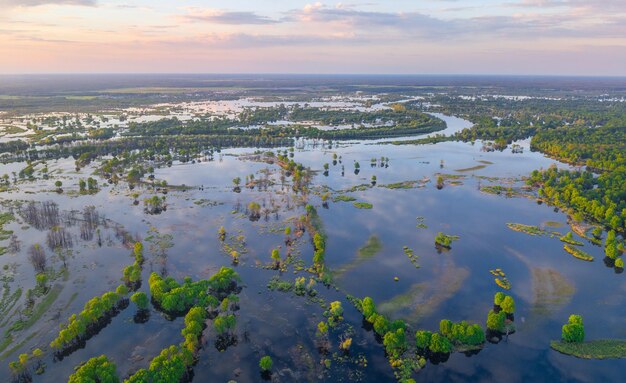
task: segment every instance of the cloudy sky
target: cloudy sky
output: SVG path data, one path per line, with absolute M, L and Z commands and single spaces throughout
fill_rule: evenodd
M 166 1 L 58 0 L 0 0 L 0 73 L 107 72 L 276 73 L 533 74 L 590 75 L 626 75 L 626 0 L 367 0 L 352 2 L 312 2 L 293 0 Z

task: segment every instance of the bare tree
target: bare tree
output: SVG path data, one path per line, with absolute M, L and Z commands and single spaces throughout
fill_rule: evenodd
M 10 238 L 10 240 L 9 249 L 12 254 L 14 254 L 18 253 L 21 249 L 21 243 L 18 239 L 18 237 L 14 234 L 12 234 Z
M 53 226 L 47 234 L 47 241 L 48 245 L 51 250 L 55 250 L 57 248 L 63 248 L 63 249 L 72 247 L 73 243 L 70 233 L 62 227 L 58 226 Z
M 28 255 L 29 260 L 35 269 L 36 273 L 40 273 L 45 271 L 46 265 L 46 257 L 45 250 L 38 244 L 34 244 L 29 248 Z

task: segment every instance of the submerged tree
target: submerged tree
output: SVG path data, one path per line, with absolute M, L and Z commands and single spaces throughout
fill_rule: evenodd
M 39 244 L 34 244 L 29 248 L 28 253 L 28 258 L 37 273 L 43 273 L 45 270 L 47 261 L 45 251 Z

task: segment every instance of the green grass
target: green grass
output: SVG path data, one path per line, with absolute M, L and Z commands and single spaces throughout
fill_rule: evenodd
M 24 344 L 36 336 L 39 332 L 35 331 L 19 343 L 10 349 L 5 352 L 1 355 L 0 356 L 0 360 L 4 360 L 12 354 L 17 350 L 21 348 Z M 9 344 L 11 344 L 12 338 L 13 337 L 9 337 L 6 339 L 10 339 Z
M 368 239 L 367 243 L 362 247 L 358 251 L 359 257 L 364 258 L 370 258 L 374 256 L 381 251 L 382 247 L 382 243 L 376 235 L 371 235 Z
M 333 202 L 351 202 L 356 201 L 356 198 L 351 196 L 344 195 L 340 195 L 338 196 L 333 198 Z
M 566 244 L 565 243 L 564 248 L 564 249 L 573 256 L 579 259 L 586 261 L 593 261 L 594 257 L 583 251 L 570 245 Z
M 9 330 L 17 331 L 21 331 L 26 330 L 36 323 L 47 311 L 50 307 L 56 300 L 60 294 L 64 287 L 58 284 L 53 286 L 46 296 L 44 297 L 42 301 L 35 305 L 35 308 L 32 314 L 28 319 L 24 320 L 19 320 L 12 325 Z
M 622 358 L 626 358 L 626 340 L 609 339 L 607 340 L 600 340 L 588 341 L 580 343 L 568 343 L 560 341 L 551 341 L 551 348 L 561 353 L 585 359 L 599 359 Z
M 356 208 L 361 209 L 372 209 L 373 207 L 374 206 L 370 203 L 364 202 L 353 202 L 353 204 Z
M 409 189 L 414 188 L 418 181 L 404 181 L 400 182 L 383 185 L 378 186 L 381 187 L 389 189 Z
M 10 213 L 0 213 L 0 226 L 1 226 L 14 220 L 16 218 Z
M 27 130 L 14 126 L 7 126 L 3 129 L 2 133 L 7 134 L 17 134 L 25 132 Z
M 467 168 L 457 169 L 454 171 L 459 172 L 469 172 L 473 171 L 480 170 L 486 167 L 486 165 L 475 165 L 477 166 Z
M 543 230 L 536 226 L 533 226 L 515 223 L 507 223 L 507 226 L 512 230 L 534 236 L 543 235 L 547 233 L 545 230 Z
M 565 243 L 577 246 L 582 246 L 585 244 L 572 238 L 568 238 L 568 237 L 564 235 L 565 236 L 560 237 L 560 241 L 565 242 Z

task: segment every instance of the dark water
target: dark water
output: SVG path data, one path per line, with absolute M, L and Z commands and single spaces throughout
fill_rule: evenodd
M 270 262 L 270 251 L 279 245 L 284 256 L 283 230 L 289 219 L 304 214 L 290 193 L 281 192 L 275 166 L 238 159 L 235 154 L 250 153 L 251 149 L 226 150 L 213 162 L 176 165 L 156 171 L 156 178 L 167 180 L 169 184 L 204 185 L 204 189 L 169 192 L 167 212 L 156 216 L 145 216 L 140 205 L 134 207 L 128 189 L 107 186 L 95 196 L 76 196 L 47 193 L 2 195 L 3 199 L 55 200 L 64 212 L 93 204 L 109 221 L 121 224 L 130 234 L 145 237 L 150 226 L 175 238 L 165 266 L 168 274 L 181 280 L 186 274 L 195 279 L 206 278 L 224 265 L 230 265 L 230 258 L 221 251 L 217 231 L 222 224 L 229 234 L 244 234 L 247 251 L 237 269 L 244 282 L 237 319 L 237 344 L 220 353 L 216 348 L 213 328 L 206 330 L 193 382 L 260 381 L 258 359 L 265 354 L 273 356 L 275 381 L 353 381 L 370 382 L 395 381 L 381 345 L 362 325 L 361 316 L 345 298 L 346 294 L 373 297 L 380 309 L 394 319 L 406 319 L 413 329 L 437 330 L 441 318 L 484 324 L 497 287 L 489 270 L 499 268 L 506 272 L 516 304 L 516 333 L 497 344 L 489 344 L 476 355 L 453 354 L 445 363 L 430 364 L 415 376 L 417 381 L 505 381 L 509 382 L 622 381 L 626 360 L 587 361 L 561 355 L 549 349 L 550 340 L 559 338 L 561 326 L 572 312 L 583 315 L 588 339 L 626 337 L 626 278 L 603 264 L 602 248 L 586 243 L 584 249 L 597 259 L 591 263 L 580 261 L 565 253 L 558 238 L 533 237 L 507 229 L 508 221 L 538 226 L 550 220 L 565 226 L 551 230 L 567 233 L 566 215 L 532 199 L 497 196 L 479 192 L 479 185 L 502 184 L 520 185 L 519 177 L 556 162 L 535 153 L 481 152 L 481 144 L 447 143 L 415 147 L 355 143 L 329 148 L 307 146 L 295 152 L 295 160 L 318 171 L 311 187 L 326 185 L 335 191 L 370 182 L 371 175 L 377 175 L 377 185 L 428 178 L 423 187 L 394 190 L 378 187 L 347 194 L 374 205 L 372 210 L 358 210 L 349 202 L 330 202 L 327 209 L 314 194 L 308 201 L 316 206 L 328 235 L 326 265 L 335 272 L 336 290 L 319 285 L 315 288 L 327 302 L 340 300 L 345 310 L 345 323 L 331 334 L 331 369 L 325 370 L 315 344 L 316 324 L 324 319 L 320 305 L 293 294 L 267 291 L 267 282 L 280 272 L 259 267 Z M 34 382 L 64 382 L 80 362 L 104 353 L 114 360 L 122 377 L 144 366 L 166 346 L 181 343 L 182 318 L 171 321 L 152 308 L 147 324 L 134 324 L 135 307 L 131 304 L 83 348 L 58 363 L 47 357 L 47 373 L 35 377 Z M 55 305 L 32 330 L 39 333 L 1 364 L 0 375 L 10 376 L 6 364 L 23 351 L 47 345 L 57 334 L 57 323 L 79 311 L 87 300 L 117 286 L 123 266 L 133 261 L 110 227 L 101 229 L 109 240 L 100 248 L 93 242 L 76 240 L 69 279 Z M 22 236 L 22 253 L 0 257 L 0 265 L 18 262 L 16 282 L 29 288 L 33 283 L 32 267 L 25 261 L 27 243 L 42 242 L 45 234 L 32 228 L 22 232 L 20 222 L 6 226 Z M 241 193 L 232 193 L 232 179 L 254 173 L 257 179 L 264 168 L 278 184 L 265 191 L 243 189 Z M 272 198 L 279 210 L 253 223 L 242 214 L 232 212 L 239 203 L 244 207 L 252 200 L 270 206 Z M 332 356 L 342 332 L 353 331 L 352 357 L 346 362 Z M 450 251 L 439 253 L 433 244 L 437 231 L 460 236 Z M 561 283 L 559 291 L 541 295 L 542 285 L 533 281 L 533 275 L 551 275 Z M 358 251 L 375 235 L 383 246 L 372 258 L 359 258 Z M 464 175 L 457 186 L 448 183 L 441 191 L 435 187 L 436 173 Z M 297 246 L 298 255 L 310 265 L 312 248 L 306 234 Z M 75 182 L 71 161 L 60 161 L 50 169 L 64 169 L 64 184 Z M 146 263 L 142 291 L 148 292 L 147 279 L 151 270 L 160 271 L 164 265 Z M 420 268 L 415 268 L 403 252 L 403 245 L 415 250 Z M 53 181 L 22 185 L 23 190 L 51 189 Z M 389 157 L 389 167 L 370 167 L 370 158 Z M 290 269 L 280 277 L 288 281 L 308 274 Z M 202 199 L 220 202 L 218 206 L 204 206 L 193 203 Z M 448 119 L 449 127 L 463 128 L 463 121 Z M 342 157 L 342 164 L 332 165 L 332 152 Z M 331 163 L 328 177 L 322 173 L 323 163 Z M 367 358 L 367 366 L 357 364 L 359 354 Z M 354 160 L 361 164 L 360 174 L 354 174 Z M 154 261 L 147 244 L 145 257 Z M 458 172 L 482 164 L 482 169 Z M 500 178 L 492 182 L 479 176 Z M 428 228 L 416 228 L 422 221 Z

